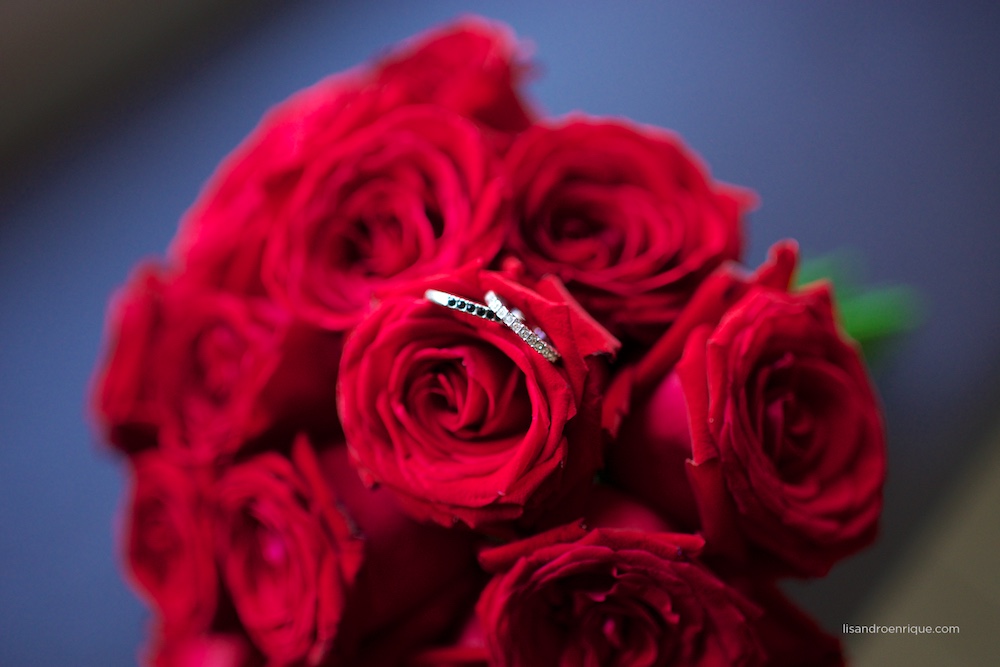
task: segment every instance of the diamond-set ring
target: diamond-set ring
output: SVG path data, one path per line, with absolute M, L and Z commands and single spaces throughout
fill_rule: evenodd
M 496 293 L 491 290 L 486 293 L 485 298 L 486 304 L 495 315 L 527 344 L 551 363 L 557 363 L 561 357 L 559 353 L 552 345 L 548 343 L 546 334 L 539 328 L 531 329 L 525 323 L 522 317 L 518 317 Z
M 492 290 L 485 294 L 485 304 L 435 289 L 427 289 L 424 296 L 427 300 L 438 305 L 483 319 L 502 323 L 517 335 L 521 340 L 551 363 L 557 363 L 562 356 L 547 340 L 547 335 L 539 328 L 532 328 L 527 325 L 522 312 L 509 306 Z

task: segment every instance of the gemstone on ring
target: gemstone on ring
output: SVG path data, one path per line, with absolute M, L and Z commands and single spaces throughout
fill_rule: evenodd
M 495 314 L 485 305 L 481 303 L 459 297 L 455 295 L 432 289 L 425 290 L 424 296 L 427 300 L 450 309 L 460 311 L 488 320 L 496 320 Z
M 552 345 L 547 342 L 547 335 L 540 329 L 531 329 L 525 324 L 523 313 L 510 308 L 506 304 L 493 290 L 486 292 L 485 298 L 486 304 L 495 315 L 499 319 L 530 347 L 551 363 L 555 363 L 562 357 Z

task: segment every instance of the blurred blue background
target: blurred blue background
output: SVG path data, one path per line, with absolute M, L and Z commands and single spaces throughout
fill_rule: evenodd
M 900 340 L 874 369 L 888 419 L 891 460 L 883 536 L 877 547 L 835 569 L 827 580 L 795 588 L 795 594 L 833 631 L 845 623 L 905 554 L 908 540 L 994 426 L 1000 388 L 1000 5 L 985 2 L 827 3 L 508 2 L 242 2 L 182 3 L 168 22 L 139 15 L 135 3 L 89 0 L 102 9 L 76 24 L 58 15 L 60 2 L 42 2 L 46 12 L 23 11 L 22 0 L 0 0 L 3 21 L 0 67 L 0 622 L 0 665 L 134 665 L 149 617 L 121 579 L 115 536 L 124 483 L 122 464 L 101 449 L 86 419 L 85 390 L 99 353 L 107 299 L 139 259 L 163 253 L 181 216 L 217 163 L 250 131 L 267 108 L 331 72 L 354 66 L 399 40 L 462 13 L 478 12 L 506 22 L 534 46 L 540 74 L 529 90 L 545 112 L 619 115 L 677 130 L 708 163 L 717 178 L 756 189 L 764 205 L 751 218 L 749 264 L 757 264 L 777 238 L 796 237 L 807 257 L 849 247 L 865 264 L 870 282 L 909 283 L 924 297 L 928 318 L 922 328 Z M 103 40 L 98 46 L 63 38 L 79 34 Z

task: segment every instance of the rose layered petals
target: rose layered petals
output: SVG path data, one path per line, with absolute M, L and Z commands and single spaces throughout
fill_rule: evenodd
M 164 449 L 185 463 L 206 463 L 233 452 L 245 441 L 266 429 L 274 415 L 261 405 L 261 393 L 280 363 L 282 339 L 288 319 L 269 302 L 208 290 L 182 279 L 164 278 L 153 268 L 140 269 L 120 298 L 115 334 L 108 361 L 97 387 L 99 414 L 111 438 L 127 451 L 159 442 Z
M 688 402 L 691 420 L 708 426 L 692 430 L 692 471 L 704 523 L 734 520 L 717 518 L 711 514 L 736 510 L 739 532 L 753 548 L 764 551 L 780 570 L 807 576 L 822 576 L 838 560 L 867 546 L 875 538 L 885 471 L 884 435 L 877 401 L 856 346 L 841 338 L 833 315 L 829 292 L 822 287 L 791 295 L 763 290 L 751 292 L 726 316 L 700 349 L 695 337 L 677 369 L 684 389 L 698 385 Z M 721 476 L 732 504 L 725 505 L 714 494 L 718 485 L 706 478 Z M 695 472 L 703 463 L 717 459 L 720 465 L 710 470 Z M 713 495 L 698 493 L 712 485 Z
M 459 520 L 473 527 L 512 522 L 534 514 L 558 497 L 593 474 L 601 462 L 600 391 L 604 381 L 604 362 L 597 357 L 614 353 L 618 343 L 578 307 L 555 282 L 540 283 L 534 292 L 497 274 L 470 269 L 455 274 L 444 275 L 387 298 L 352 334 L 345 345 L 338 391 L 339 411 L 352 457 L 367 484 L 380 483 L 392 489 L 412 514 L 448 525 Z M 479 295 L 493 289 L 523 311 L 531 323 L 541 327 L 564 357 L 557 366 L 543 358 L 503 325 L 435 305 L 423 298 L 424 288 L 430 287 L 461 295 Z
M 884 437 L 877 400 L 856 346 L 841 337 L 825 287 L 791 294 L 764 281 L 744 285 L 742 297 L 715 323 L 709 319 L 691 328 L 675 371 L 667 371 L 656 391 L 627 419 L 611 457 L 612 478 L 687 530 L 700 530 L 707 537 L 709 553 L 724 558 L 731 566 L 782 575 L 823 576 L 834 563 L 868 545 L 874 538 L 881 509 L 885 464 Z
M 242 623 L 255 645 L 275 664 L 292 664 L 304 659 L 315 664 L 334 648 L 348 595 L 362 561 L 362 543 L 352 536 L 347 522 L 336 507 L 334 492 L 323 484 L 308 443 L 299 438 L 293 448 L 296 465 L 276 453 L 266 453 L 228 470 L 216 486 L 217 520 L 216 547 L 222 573 Z
M 107 442 L 124 451 L 133 451 L 155 446 L 161 421 L 155 384 L 144 370 L 155 348 L 157 338 L 154 334 L 158 326 L 164 280 L 156 267 L 146 267 L 136 270 L 128 286 L 115 296 L 109 309 L 105 358 L 97 369 L 92 389 L 92 409 Z
M 515 38 L 506 27 L 470 17 L 427 33 L 370 65 L 328 78 L 297 93 L 268 112 L 248 138 L 224 160 L 184 219 L 171 248 L 171 256 L 197 281 L 223 290 L 256 295 L 263 294 L 262 261 L 268 238 L 285 225 L 286 209 L 312 165 L 329 162 L 358 131 L 380 121 L 393 109 L 423 105 L 439 108 L 443 116 L 455 115 L 467 119 L 489 136 L 476 138 L 477 144 L 485 141 L 488 152 L 509 145 L 512 135 L 528 126 L 534 114 L 518 90 L 528 66 Z M 384 270 L 394 263 L 401 267 L 408 258 L 396 244 L 388 257 L 366 258 Z M 386 215 L 391 207 L 375 201 L 377 192 L 368 191 L 368 214 Z M 421 199 L 382 190 L 382 198 L 400 197 L 396 214 Z M 444 134 L 460 137 L 469 133 L 442 119 L 447 128 Z M 472 228 L 466 238 L 475 240 L 484 230 Z M 481 193 L 469 191 L 467 195 L 477 199 Z M 497 195 L 491 191 L 481 196 L 491 198 Z M 482 254 L 492 256 L 496 247 Z
M 197 200 L 184 217 L 170 248 L 171 259 L 181 265 L 193 281 L 222 290 L 254 295 L 265 294 L 260 272 L 266 239 L 282 224 L 283 211 L 305 167 L 336 147 L 347 136 L 376 119 L 390 107 L 384 95 L 369 86 L 362 72 L 356 71 L 330 77 L 294 95 L 270 111 L 250 135 L 219 166 Z
M 264 281 L 270 292 L 298 315 L 332 331 L 351 328 L 368 312 L 374 292 L 408 281 L 455 268 L 473 259 L 487 262 L 498 252 L 506 227 L 506 207 L 502 192 L 503 183 L 480 131 L 469 120 L 443 109 L 427 105 L 406 107 L 386 114 L 368 127 L 355 132 L 305 168 L 283 214 L 283 224 L 270 236 L 264 260 Z
M 507 571 L 496 575 L 482 594 L 477 608 L 493 663 L 499 667 L 546 665 L 589 665 L 643 667 L 666 665 L 764 665 L 762 648 L 750 625 L 760 611 L 696 560 L 701 541 L 694 536 L 669 533 L 652 534 L 633 530 L 598 528 L 570 542 L 560 542 L 539 548 L 529 543 Z
M 127 512 L 127 524 L 124 546 L 127 566 L 135 587 L 157 614 L 159 640 L 172 642 L 195 636 L 209 628 L 217 606 L 218 579 L 211 543 L 211 528 L 206 510 L 207 505 L 193 471 L 178 466 L 155 451 L 146 451 L 131 458 L 132 486 Z
M 707 172 L 676 137 L 658 129 L 630 125 L 623 122 L 574 117 L 555 125 L 537 125 L 519 137 L 505 159 L 513 181 L 515 221 L 507 247 L 537 275 L 551 273 L 560 277 L 585 307 L 617 336 L 649 345 L 675 318 L 703 279 L 724 261 L 738 259 L 742 246 L 741 217 L 751 201 L 748 194 L 711 182 Z

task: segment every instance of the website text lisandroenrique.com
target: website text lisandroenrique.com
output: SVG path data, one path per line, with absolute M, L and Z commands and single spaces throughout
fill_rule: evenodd
M 855 625 L 845 623 L 842 627 L 843 634 L 960 634 L 960 627 L 956 625 L 915 625 L 911 624 L 899 625 L 872 624 L 868 625 Z

